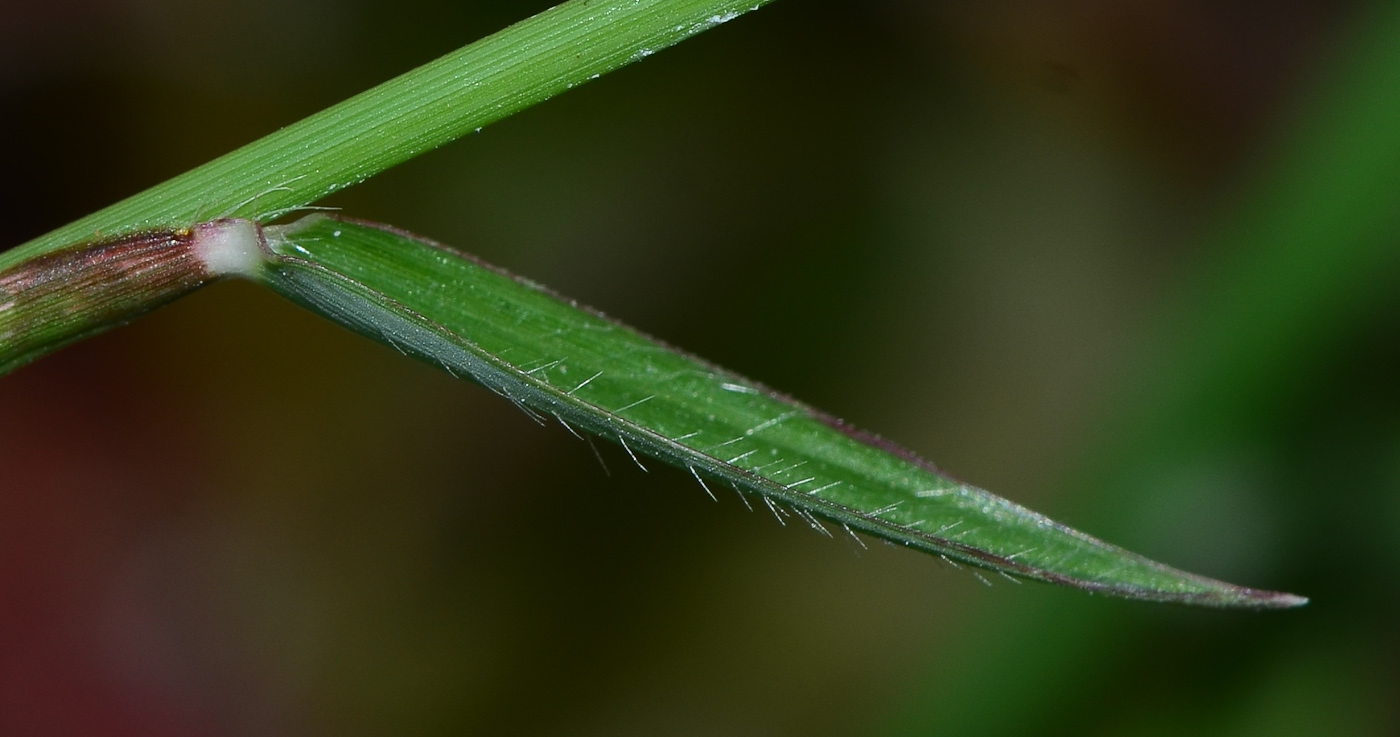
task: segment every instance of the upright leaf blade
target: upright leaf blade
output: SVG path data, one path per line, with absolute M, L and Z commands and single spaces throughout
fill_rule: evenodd
M 1244 588 L 1179 571 L 1085 535 L 981 489 L 953 480 L 908 452 L 755 383 L 665 345 L 525 281 L 426 240 L 383 226 L 315 215 L 288 226 L 266 228 L 269 262 L 258 278 L 281 293 L 361 333 L 490 388 L 542 420 L 550 416 L 569 429 L 586 431 L 621 444 L 629 454 L 651 456 L 690 470 L 711 491 L 718 481 L 760 498 L 777 512 L 827 531 L 821 520 L 992 571 L 1123 597 L 1223 607 L 1290 607 L 1306 600 L 1287 594 Z
M 770 0 L 570 0 L 464 47 L 223 156 L 0 255 L 0 271 L 35 256 L 86 241 L 144 230 L 179 229 L 206 219 L 235 216 L 267 221 L 302 207 L 425 152 L 767 4 Z

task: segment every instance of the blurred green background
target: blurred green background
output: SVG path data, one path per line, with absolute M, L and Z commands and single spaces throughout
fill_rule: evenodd
M 610 474 L 566 431 L 540 427 L 495 395 L 399 357 L 246 284 L 224 284 L 0 379 L 0 733 L 8 735 L 1052 735 L 1400 734 L 1400 247 L 1400 16 L 1390 5 L 1335 2 L 784 0 L 344 192 L 329 204 L 458 246 L 903 444 L 965 479 L 1111 541 L 1196 572 L 1314 597 L 1305 609 L 1281 613 L 1217 612 L 1108 600 L 1042 585 L 992 585 L 908 551 L 829 540 L 723 497 L 714 505 L 684 472 L 636 469 L 616 447 L 600 447 Z M 5 211 L 0 247 L 16 245 L 543 8 L 546 3 L 346 0 L 9 0 L 0 6 L 0 120 Z

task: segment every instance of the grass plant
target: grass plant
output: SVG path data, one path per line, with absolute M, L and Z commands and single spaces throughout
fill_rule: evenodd
M 121 321 L 178 294 L 150 287 L 148 300 L 127 300 L 137 272 L 186 269 L 180 290 L 235 272 L 267 284 L 291 299 L 413 356 L 474 379 L 533 413 L 688 469 L 703 487 L 718 482 L 755 496 L 780 516 L 829 532 L 823 521 L 1000 573 L 1126 597 L 1216 606 L 1285 607 L 1304 603 L 1301 597 L 1240 587 L 1175 570 L 1094 539 L 968 484 L 954 481 L 906 452 L 764 387 L 653 341 L 572 303 L 429 242 L 390 228 L 317 216 L 286 226 L 271 222 L 419 154 L 763 5 L 729 0 L 570 1 L 229 154 L 0 256 L 0 367 L 12 368 L 52 349 Z M 131 266 L 92 255 L 152 234 L 181 242 L 193 255 L 177 264 Z M 240 245 L 251 260 L 229 267 L 212 262 L 194 226 L 205 222 L 256 235 Z M 102 294 L 125 289 L 118 310 Z M 30 297 L 38 283 L 45 285 L 43 304 Z

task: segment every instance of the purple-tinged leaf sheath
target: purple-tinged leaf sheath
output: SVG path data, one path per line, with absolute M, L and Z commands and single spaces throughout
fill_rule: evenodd
M 254 261 L 261 238 L 256 224 L 245 220 L 223 220 L 200 224 L 187 229 L 146 231 L 76 245 L 26 261 L 0 273 L 0 373 L 8 372 L 66 344 L 116 326 L 186 294 L 221 276 L 246 271 Z

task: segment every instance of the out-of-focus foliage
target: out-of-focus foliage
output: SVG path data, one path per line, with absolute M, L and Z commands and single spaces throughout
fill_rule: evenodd
M 1400 562 L 1400 394 L 1395 385 L 1400 312 L 1383 259 L 1304 312 L 1253 315 L 1288 351 L 1264 355 L 1219 334 L 1201 351 L 1202 315 L 1268 244 L 1244 239 L 1273 186 L 1308 178 L 1289 147 L 1314 145 L 1318 165 L 1387 129 L 1357 128 L 1333 148 L 1309 138 L 1337 101 L 1387 79 L 1384 61 L 1348 61 L 1394 24 L 1360 7 L 1321 2 L 1229 9 L 1206 3 L 862 3 L 786 0 L 355 188 L 333 204 L 467 248 L 650 332 L 907 444 L 956 475 L 1176 566 L 1312 596 L 1307 609 L 1268 616 L 1180 610 L 1104 600 L 1041 586 L 993 586 L 899 550 L 858 551 L 727 502 L 714 506 L 684 473 L 640 474 L 617 452 L 605 477 L 587 447 L 561 430 L 543 430 L 495 398 L 330 327 L 256 290 L 228 284 L 0 381 L 0 632 L 0 724 L 19 734 L 57 726 L 91 734 L 750 733 L 1138 734 L 1393 733 L 1397 728 L 1396 564 Z M 19 243 L 542 8 L 509 3 L 133 2 L 7 3 L 0 10 L 0 87 L 8 211 L 0 245 Z M 1384 177 L 1337 202 L 1377 217 L 1370 244 L 1396 243 Z M 1268 285 L 1317 284 L 1330 264 L 1303 251 L 1273 268 Z M 1327 223 L 1306 217 L 1308 202 L 1288 202 L 1280 222 Z M 296 459 L 269 450 L 293 439 L 308 449 Z

